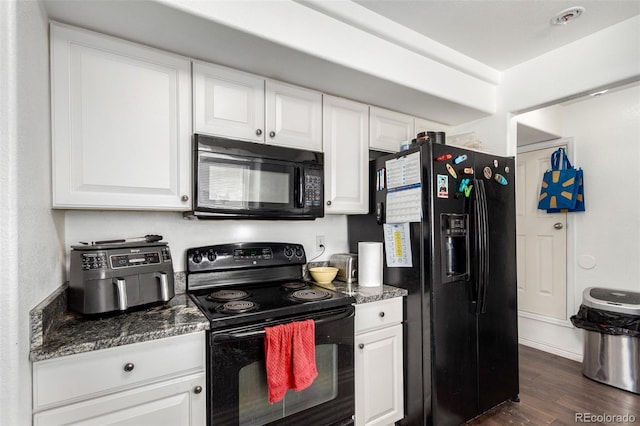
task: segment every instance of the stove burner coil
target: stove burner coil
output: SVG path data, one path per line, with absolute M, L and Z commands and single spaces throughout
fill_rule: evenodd
M 232 290 L 224 289 L 213 292 L 206 296 L 206 300 L 213 301 L 222 302 L 235 301 L 245 299 L 251 296 L 246 291 L 240 290 Z
M 298 290 L 303 289 L 307 287 L 307 284 L 301 281 L 293 281 L 289 282 L 286 282 L 281 285 L 282 288 L 286 290 Z
M 317 301 L 327 299 L 331 297 L 331 295 L 328 291 L 313 289 L 305 289 L 303 290 L 293 291 L 295 292 L 291 293 L 291 297 L 293 300 L 306 302 L 309 301 Z
M 245 300 L 236 300 L 234 301 L 227 302 L 217 308 L 217 311 L 228 314 L 238 314 L 252 311 L 258 309 L 258 305 L 253 302 Z

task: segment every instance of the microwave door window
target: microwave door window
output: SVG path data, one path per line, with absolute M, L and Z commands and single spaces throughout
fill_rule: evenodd
M 208 168 L 208 201 L 215 205 L 224 205 L 228 207 L 242 208 L 246 208 L 248 201 L 245 195 L 245 187 L 244 183 L 246 179 L 247 166 L 236 165 L 232 164 L 211 164 Z
M 245 195 L 249 201 L 259 203 L 262 205 L 265 203 L 270 203 L 282 205 L 289 205 L 290 191 L 289 185 L 290 177 L 289 173 L 278 172 L 263 170 L 249 170 L 246 186 L 247 191 Z
M 207 163 L 207 173 L 201 194 L 210 206 L 222 208 L 243 209 L 273 205 L 282 206 L 289 206 L 291 202 L 292 173 L 287 170 L 268 170 L 268 164 L 260 163 L 245 164 L 227 162 L 229 163 Z

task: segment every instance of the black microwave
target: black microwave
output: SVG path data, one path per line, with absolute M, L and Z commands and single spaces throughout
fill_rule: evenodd
M 193 168 L 194 173 L 193 186 L 193 216 L 205 219 L 303 219 L 310 220 L 324 216 L 324 181 L 323 154 L 318 152 L 247 142 L 197 134 L 194 137 Z

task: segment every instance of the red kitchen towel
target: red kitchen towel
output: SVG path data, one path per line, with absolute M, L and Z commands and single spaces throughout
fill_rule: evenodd
M 270 327 L 265 327 L 265 347 L 266 369 L 269 402 L 273 403 L 281 400 L 289 388 L 299 391 L 304 389 L 311 385 L 313 381 L 318 374 L 315 359 L 315 324 L 313 319 Z

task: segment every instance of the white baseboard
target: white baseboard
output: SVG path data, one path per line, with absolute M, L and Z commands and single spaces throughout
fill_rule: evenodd
M 530 340 L 529 339 L 519 338 L 518 340 L 519 344 L 526 346 L 556 355 L 576 361 L 582 363 L 583 359 L 582 354 L 578 354 L 561 349 L 550 345 Z

